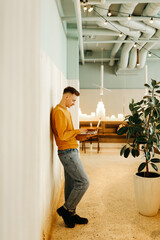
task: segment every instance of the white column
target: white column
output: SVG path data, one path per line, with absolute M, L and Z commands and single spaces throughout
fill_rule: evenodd
M 1 165 L 0 170 L 0 240 L 27 240 L 31 239 L 40 240 L 39 189 L 39 49 L 40 5 L 39 0 L 6 0 L 1 3 L 0 14 L 1 18 L 0 25 L 1 32 L 0 55 L 0 141 L 0 161 Z

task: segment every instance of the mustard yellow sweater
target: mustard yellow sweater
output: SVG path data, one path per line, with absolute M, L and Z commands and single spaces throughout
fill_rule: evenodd
M 75 136 L 81 132 L 78 129 L 74 130 L 74 128 L 70 112 L 64 107 L 59 104 L 53 109 L 52 114 L 52 127 L 56 142 L 57 146 L 58 146 L 58 150 L 63 150 L 72 148 L 74 149 L 78 147 L 78 144 Z

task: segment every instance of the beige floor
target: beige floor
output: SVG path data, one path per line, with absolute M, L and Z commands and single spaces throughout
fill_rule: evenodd
M 140 160 L 136 160 L 132 158 L 125 159 L 119 156 L 119 149 L 110 146 L 100 150 L 102 151 L 98 155 L 93 147 L 92 153 L 89 149 L 86 154 L 80 153 L 82 161 L 90 180 L 90 186 L 80 203 L 77 209 L 77 213 L 82 216 L 89 218 L 89 223 L 83 226 L 77 225 L 72 229 L 66 228 L 61 217 L 57 216 L 53 226 L 53 228 L 51 240 L 133 240 L 160 240 L 160 211 L 156 217 L 144 217 L 137 212 L 134 196 L 133 181 L 133 175 L 136 171 Z M 63 199 L 61 199 L 60 206 L 63 202 Z

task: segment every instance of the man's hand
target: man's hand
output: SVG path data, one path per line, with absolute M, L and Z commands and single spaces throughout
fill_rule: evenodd
M 79 130 L 80 132 L 76 137 L 77 140 L 80 141 L 84 141 L 88 139 L 89 137 L 87 135 L 88 131 L 87 128 L 80 128 Z M 82 134 L 81 136 L 81 133 L 84 133 L 84 135 Z M 85 134 L 86 132 L 86 136 Z

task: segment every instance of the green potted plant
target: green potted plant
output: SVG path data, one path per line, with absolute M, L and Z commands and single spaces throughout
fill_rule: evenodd
M 126 158 L 131 154 L 134 158 L 139 157 L 142 153 L 144 157 L 144 162 L 141 163 L 138 168 L 138 172 L 135 174 L 134 179 L 135 192 L 136 202 L 139 212 L 143 215 L 149 216 L 153 216 L 157 214 L 160 204 L 160 174 L 156 172 L 158 169 L 156 164 L 160 162 L 159 158 L 155 157 L 155 150 L 159 150 L 157 151 L 160 152 L 160 104 L 159 100 L 160 88 L 160 83 L 152 79 L 151 82 L 151 86 L 147 84 L 143 85 L 148 89 L 148 94 L 144 96 L 142 100 L 135 103 L 133 99 L 129 106 L 131 114 L 125 117 L 123 126 L 117 131 L 117 134 L 120 135 L 126 134 L 126 144 L 121 148 L 120 155 Z M 149 169 L 153 167 L 153 172 Z

